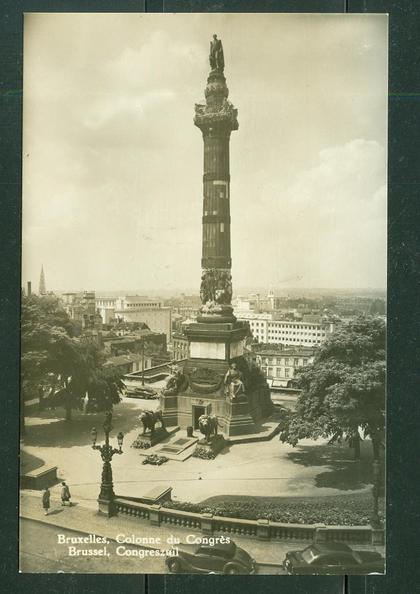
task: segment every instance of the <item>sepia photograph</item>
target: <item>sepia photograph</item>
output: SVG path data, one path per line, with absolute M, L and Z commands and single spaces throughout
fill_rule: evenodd
M 26 13 L 24 20 L 20 450 L 19 560 L 21 573 L 203 574 L 242 575 L 362 575 L 386 573 L 386 371 L 388 19 L 386 14 L 246 14 Z

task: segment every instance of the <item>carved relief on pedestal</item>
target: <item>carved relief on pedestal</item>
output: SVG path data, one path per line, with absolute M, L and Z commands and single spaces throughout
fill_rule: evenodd
M 223 376 L 212 369 L 205 367 L 206 368 L 201 367 L 199 368 L 194 368 L 191 372 L 189 376 L 189 382 L 191 387 L 195 392 L 202 393 L 207 393 L 216 392 L 220 388 L 222 381 Z
M 188 385 L 188 377 L 184 373 L 179 367 L 175 365 L 172 369 L 172 374 L 169 378 L 165 386 L 162 390 L 162 395 L 164 396 L 175 395 L 179 392 L 187 389 Z
M 213 302 L 216 304 L 231 304 L 232 294 L 232 278 L 229 270 L 213 269 L 207 269 L 202 272 L 200 291 L 200 297 L 203 305 Z
M 232 298 L 232 279 L 230 270 L 212 269 L 204 270 L 201 278 L 200 295 L 202 306 L 199 311 L 204 314 L 223 314 L 232 312 L 231 300 Z

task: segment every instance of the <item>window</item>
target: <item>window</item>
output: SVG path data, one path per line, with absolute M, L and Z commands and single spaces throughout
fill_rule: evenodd
M 298 366 L 299 365 L 299 361 L 296 357 L 294 360 L 294 366 Z
M 215 554 L 214 549 L 213 551 L 212 547 L 208 547 L 202 546 L 197 552 L 198 555 L 203 555 L 207 556 L 210 555 L 210 556 Z
M 224 224 L 222 221 L 220 224 L 220 232 L 224 232 Z
M 303 551 L 302 554 L 302 558 L 308 563 L 309 563 L 313 562 L 316 558 L 316 557 L 314 553 L 310 547 L 309 547 Z
M 324 555 L 319 557 L 319 559 L 315 560 L 313 564 L 320 565 L 328 565 L 332 566 L 339 565 L 354 564 L 354 561 L 351 556 L 343 555 L 332 554 L 328 555 Z
M 289 377 L 290 368 L 289 370 L 289 368 L 285 368 L 285 377 Z

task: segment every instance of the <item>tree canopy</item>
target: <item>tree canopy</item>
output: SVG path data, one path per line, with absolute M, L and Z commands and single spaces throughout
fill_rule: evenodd
M 22 393 L 24 398 L 34 397 L 47 388 L 50 392 L 49 398 L 56 404 L 62 404 L 66 411 L 66 418 L 71 418 L 71 409 L 80 408 L 86 394 L 91 408 L 94 406 L 96 410 L 107 410 L 119 401 L 123 386 L 120 374 L 103 367 L 104 357 L 98 345 L 75 338 L 75 327 L 57 298 L 53 296 L 40 297 L 34 295 L 22 298 L 21 333 L 21 365 Z
M 385 419 L 385 377 L 386 373 L 385 350 L 386 329 L 384 321 L 379 317 L 360 316 L 342 325 L 316 352 L 313 363 L 297 373 L 296 384 L 302 391 L 298 398 L 295 411 L 290 414 L 280 435 L 281 440 L 294 446 L 303 438 L 329 438 L 331 442 L 347 438 L 350 445 L 355 448 L 355 456 L 359 455 L 360 431 L 371 438 L 375 458 L 379 458 L 379 451 L 384 439 Z

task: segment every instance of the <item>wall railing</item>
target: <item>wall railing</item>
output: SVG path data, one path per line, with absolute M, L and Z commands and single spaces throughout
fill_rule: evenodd
M 252 520 L 219 516 L 206 513 L 197 513 L 167 508 L 161 505 L 140 503 L 117 497 L 114 501 L 114 509 L 116 513 L 123 514 L 147 520 L 154 526 L 169 525 L 187 529 L 196 529 L 206 534 L 230 534 L 266 540 L 281 540 L 319 542 L 341 542 L 349 544 L 375 544 L 380 545 L 384 543 L 384 529 L 373 529 L 370 525 L 362 526 L 331 526 L 323 524 L 312 524 L 314 525 L 282 523 L 264 519 Z

